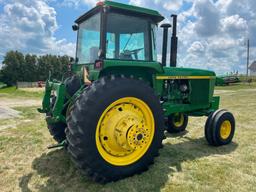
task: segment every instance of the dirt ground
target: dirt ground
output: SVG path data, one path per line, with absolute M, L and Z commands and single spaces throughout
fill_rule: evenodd
M 30 92 L 43 92 L 45 88 L 43 87 L 39 88 L 20 88 L 20 90 Z
M 14 118 L 15 117 L 19 116 L 19 111 L 12 109 L 14 107 L 22 107 L 39 106 L 41 104 L 41 100 L 37 99 L 23 99 L 5 98 L 1 98 L 0 101 L 0 119 Z

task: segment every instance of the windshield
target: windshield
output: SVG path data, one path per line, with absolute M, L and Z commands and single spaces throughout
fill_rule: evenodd
M 150 35 L 152 31 L 150 29 L 149 22 L 147 19 L 114 13 L 110 13 L 108 16 L 107 22 L 106 57 L 108 59 L 134 60 L 141 60 L 150 61 L 150 55 L 151 47 L 155 45 L 150 43 Z
M 95 61 L 98 57 L 98 53 L 100 45 L 100 15 L 99 13 L 91 17 L 79 25 L 78 37 L 77 48 L 77 53 L 76 55 L 78 63 L 79 64 L 94 63 Z

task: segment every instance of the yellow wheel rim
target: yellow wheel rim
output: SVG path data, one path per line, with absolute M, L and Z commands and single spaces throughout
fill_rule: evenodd
M 119 166 L 123 166 L 131 164 L 135 162 L 141 158 L 147 151 L 151 144 L 154 136 L 155 128 L 154 118 L 151 110 L 147 104 L 143 101 L 137 98 L 131 97 L 125 97 L 115 101 L 106 108 L 102 114 L 98 122 L 96 130 L 96 145 L 99 152 L 102 157 L 108 162 L 113 165 Z
M 220 130 L 220 135 L 222 139 L 226 139 L 230 136 L 231 132 L 231 124 L 229 120 L 225 120 L 221 125 Z
M 181 127 L 184 123 L 185 119 L 184 121 L 184 115 L 183 114 L 175 113 L 173 119 L 173 123 L 175 127 Z

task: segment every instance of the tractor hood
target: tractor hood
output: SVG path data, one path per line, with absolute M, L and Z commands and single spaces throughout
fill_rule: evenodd
M 159 74 L 157 75 L 157 79 L 192 79 L 190 78 L 208 79 L 215 78 L 216 76 L 216 74 L 212 71 L 205 70 L 201 69 L 185 68 L 164 67 L 164 72 L 163 74 Z

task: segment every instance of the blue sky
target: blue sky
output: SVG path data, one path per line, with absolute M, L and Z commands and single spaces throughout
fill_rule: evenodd
M 156 9 L 166 17 L 165 23 L 170 21 L 169 15 L 173 13 L 178 14 L 178 27 L 179 45 L 178 66 L 209 69 L 215 71 L 219 74 L 237 70 L 242 73 L 245 73 L 246 53 L 245 42 L 248 37 L 251 41 L 251 61 L 256 60 L 256 0 L 150 0 L 119 0 L 118 2 L 131 4 Z M 18 50 L 25 53 L 42 54 L 57 54 L 74 56 L 75 52 L 76 34 L 71 29 L 74 20 L 95 5 L 98 0 L 0 0 L 0 63 L 4 54 L 9 50 Z M 158 57 L 161 58 L 161 45 L 162 31 L 159 29 L 158 42 Z

